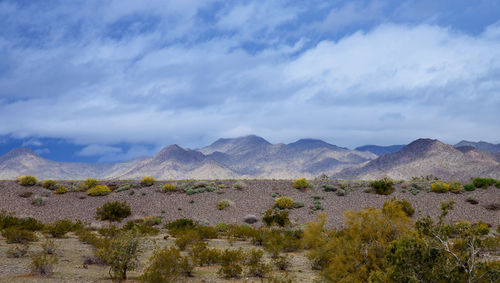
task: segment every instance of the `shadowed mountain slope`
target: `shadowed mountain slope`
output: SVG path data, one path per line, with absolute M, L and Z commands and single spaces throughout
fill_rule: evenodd
M 355 148 L 355 150 L 360 151 L 367 151 L 377 155 L 379 155 L 396 152 L 402 149 L 405 145 L 393 145 L 387 146 L 369 145 L 366 145 Z
M 482 176 L 487 177 L 500 178 L 500 163 L 493 158 L 491 154 L 476 150 L 459 150 L 450 145 L 441 142 L 437 140 L 427 139 L 418 139 L 397 152 L 383 155 L 365 164 L 346 169 L 333 177 L 340 178 L 376 179 L 386 176 L 396 179 L 410 179 L 413 177 L 432 175 L 445 179 L 450 179 L 467 180 L 472 177 Z

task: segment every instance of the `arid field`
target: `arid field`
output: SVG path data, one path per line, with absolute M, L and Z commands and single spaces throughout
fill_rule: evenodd
M 131 207 L 131 215 L 116 225 L 121 226 L 129 221 L 153 217 L 162 221 L 155 226 L 160 233 L 142 236 L 138 268 L 128 273 L 128 282 L 134 282 L 144 270 L 155 248 L 173 246 L 176 239 L 163 224 L 182 218 L 191 219 L 200 224 L 214 226 L 222 222 L 228 224 L 247 225 L 256 228 L 264 225 L 262 219 L 265 211 L 276 205 L 276 199 L 283 196 L 290 197 L 298 205 L 287 210 L 293 229 L 303 228 L 305 223 L 316 220 L 318 212 L 326 213 L 327 227 L 344 228 L 344 211 L 357 211 L 368 207 L 381 208 L 385 202 L 394 198 L 408 200 L 415 210 L 412 221 L 428 215 L 435 219 L 440 212 L 441 202 L 453 200 L 456 204 L 447 217 L 450 222 L 466 220 L 472 223 L 481 222 L 488 224 L 493 232 L 500 223 L 500 190 L 494 186 L 467 191 L 439 193 L 431 191 L 432 180 L 394 181 L 394 191 L 388 195 L 378 195 L 371 189 L 369 181 L 345 180 L 311 180 L 305 189 L 294 188 L 294 180 L 192 180 L 158 181 L 149 186 L 137 180 L 99 181 L 115 191 L 103 196 L 90 196 L 82 188 L 85 181 L 57 181 L 58 185 L 62 185 L 70 191 L 57 195 L 54 190 L 44 188 L 41 181 L 32 186 L 21 186 L 17 181 L 5 180 L 0 182 L 1 199 L 0 209 L 19 217 L 32 217 L 46 223 L 66 219 L 83 222 L 93 231 L 109 226 L 109 222 L 96 220 L 96 210 L 108 201 L 126 202 Z M 50 276 L 43 276 L 30 273 L 30 256 L 15 258 L 6 256 L 13 244 L 7 244 L 4 238 L 0 238 L 0 282 L 96 282 L 111 281 L 109 266 L 102 264 L 86 264 L 85 259 L 92 258 L 95 251 L 94 246 L 81 242 L 77 233 L 69 232 L 64 236 L 53 239 L 57 256 L 59 260 Z M 260 282 L 264 280 L 271 282 L 311 282 L 319 278 L 319 271 L 313 270 L 306 250 L 298 249 L 293 251 L 285 252 L 290 261 L 287 271 L 279 271 L 275 268 L 264 278 L 243 275 L 233 279 L 225 279 L 218 273 L 219 265 L 196 266 L 190 277 L 179 277 L 175 281 L 204 282 Z M 250 250 L 254 248 L 264 250 L 263 246 L 255 245 L 251 239 L 221 235 L 214 239 L 207 239 L 208 247 Z M 40 251 L 48 233 L 37 231 L 38 240 L 30 244 L 28 254 Z M 271 255 L 267 250 L 261 259 L 272 266 Z M 258 222 L 246 224 L 244 220 L 253 214 Z M 229 206 L 218 210 L 218 203 L 226 199 Z M 489 252 L 489 257 L 498 257 L 498 250 Z M 166 184 L 174 185 L 168 190 Z

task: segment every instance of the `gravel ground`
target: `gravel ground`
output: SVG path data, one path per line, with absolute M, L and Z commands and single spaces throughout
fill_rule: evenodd
M 219 222 L 234 223 L 242 223 L 245 215 L 254 214 L 261 220 L 262 212 L 274 204 L 273 193 L 291 197 L 295 201 L 303 202 L 306 206 L 290 211 L 290 219 L 300 224 L 315 219 L 316 212 L 312 211 L 313 202 L 312 195 L 320 195 L 324 197 L 321 203 L 328 220 L 328 224 L 338 227 L 344 223 L 343 210 L 356 210 L 371 206 L 380 208 L 384 202 L 394 197 L 400 199 L 404 198 L 411 202 L 416 212 L 414 218 L 426 215 L 435 216 L 439 214 L 440 201 L 452 200 L 456 202 L 455 209 L 451 211 L 448 218 L 454 221 L 467 220 L 472 222 L 483 221 L 495 227 L 500 224 L 500 211 L 487 210 L 484 206 L 494 203 L 500 204 L 500 190 L 493 187 L 460 194 L 443 193 L 439 194 L 422 190 L 416 196 L 409 192 L 401 192 L 409 183 L 397 183 L 395 192 L 388 196 L 383 196 L 364 192 L 369 186 L 368 182 L 356 181 L 342 181 L 332 180 L 311 182 L 312 187 L 304 191 L 294 189 L 291 180 L 223 180 L 214 182 L 218 184 L 226 184 L 228 188 L 192 195 L 188 195 L 182 191 L 165 193 L 158 191 L 166 181 L 158 182 L 153 187 L 141 187 L 138 181 L 102 181 L 106 184 L 114 183 L 118 185 L 129 183 L 133 185 L 132 189 L 121 192 L 114 192 L 107 196 L 94 197 L 86 196 L 84 192 L 69 192 L 62 195 L 58 195 L 37 185 L 32 187 L 22 187 L 14 181 L 0 181 L 0 210 L 12 212 L 21 217 L 31 216 L 44 222 L 50 222 L 60 219 L 82 220 L 97 225 L 103 225 L 95 217 L 96 209 L 108 201 L 126 201 L 132 208 L 131 219 L 154 215 L 161 216 L 168 221 L 184 217 L 208 222 L 213 225 Z M 335 192 L 322 192 L 320 186 L 325 183 L 338 187 L 342 184 L 350 186 L 346 196 L 337 196 Z M 225 210 L 216 210 L 217 201 L 229 199 L 234 204 Z M 44 206 L 34 206 L 31 201 L 37 196 L 47 196 Z M 173 181 L 180 189 L 187 184 L 194 184 L 194 181 Z M 470 197 L 478 200 L 479 204 L 473 205 L 465 201 Z M 70 187 L 80 181 L 62 181 L 61 183 Z M 24 192 L 32 192 L 33 196 L 26 198 L 18 196 Z M 236 182 L 242 185 L 243 189 L 239 190 L 232 187 Z M 423 187 L 430 187 L 427 182 Z

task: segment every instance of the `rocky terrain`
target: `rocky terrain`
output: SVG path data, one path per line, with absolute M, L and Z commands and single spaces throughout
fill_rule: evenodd
M 474 149 L 461 150 L 452 146 L 433 139 L 419 139 L 406 146 L 398 152 L 382 155 L 371 161 L 359 166 L 348 168 L 339 173 L 333 177 L 342 178 L 371 179 L 377 179 L 385 176 L 396 179 L 410 179 L 414 177 L 427 176 L 431 175 L 444 179 L 467 180 L 473 177 L 479 176 L 496 178 L 500 178 L 500 164 L 493 154 Z
M 318 180 L 310 182 L 310 188 L 304 190 L 294 189 L 292 180 L 218 180 L 210 185 L 211 181 L 194 180 L 190 181 L 172 181 L 176 185 L 177 191 L 164 193 L 159 189 L 168 181 L 160 181 L 149 187 L 141 185 L 140 181 L 103 181 L 102 183 L 114 187 L 127 183 L 132 185 L 131 189 L 119 192 L 113 192 L 106 196 L 89 197 L 83 192 L 70 192 L 60 195 L 43 188 L 39 184 L 32 187 L 23 187 L 14 181 L 0 181 L 0 190 L 2 194 L 0 201 L 0 208 L 13 213 L 20 217 L 33 217 L 44 222 L 52 222 L 59 219 L 83 220 L 98 225 L 104 224 L 95 219 L 96 209 L 109 201 L 126 201 L 132 208 L 130 219 L 141 218 L 148 216 L 160 216 L 168 222 L 183 217 L 207 222 L 214 225 L 220 222 L 233 223 L 242 223 L 246 215 L 255 215 L 259 221 L 257 225 L 261 224 L 262 212 L 274 206 L 276 197 L 289 196 L 296 202 L 303 202 L 303 207 L 290 210 L 290 219 L 299 224 L 314 220 L 318 211 L 314 210 L 314 198 L 320 198 L 321 211 L 326 213 L 329 225 L 340 226 L 344 223 L 344 210 L 356 210 L 371 206 L 381 208 L 384 202 L 394 197 L 410 201 L 415 209 L 415 218 L 427 215 L 435 216 L 439 214 L 440 202 L 451 200 L 456 202 L 455 208 L 450 214 L 450 219 L 457 220 L 482 221 L 496 226 L 500 224 L 500 211 L 487 210 L 484 206 L 496 203 L 500 206 L 499 198 L 500 190 L 492 186 L 487 189 L 478 189 L 460 194 L 445 193 L 441 194 L 427 191 L 431 185 L 429 181 L 405 182 L 397 182 L 395 192 L 387 196 L 364 192 L 369 186 L 369 182 L 349 180 Z M 207 186 L 214 186 L 217 190 L 189 195 L 183 190 L 187 186 L 198 185 L 203 184 Z M 217 203 L 222 200 L 228 200 L 232 203 L 227 209 L 217 210 Z M 64 181 L 60 183 L 71 189 L 83 181 Z M 32 205 L 33 200 L 40 196 L 44 199 L 42 205 Z M 321 189 L 325 183 L 338 190 L 328 192 Z M 476 206 L 465 201 L 469 198 L 473 198 L 479 202 Z M 20 195 L 27 192 L 31 195 L 25 198 Z M 343 188 L 345 193 L 341 195 L 336 192 Z M 418 192 L 410 188 L 414 185 L 419 188 Z M 239 189 L 233 187 L 235 183 L 239 184 Z

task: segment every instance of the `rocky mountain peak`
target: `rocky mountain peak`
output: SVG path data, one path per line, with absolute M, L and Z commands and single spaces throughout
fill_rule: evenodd
M 301 139 L 295 142 L 288 144 L 290 147 L 301 150 L 315 149 L 318 148 L 327 148 L 333 150 L 339 151 L 343 151 L 348 150 L 348 149 L 337 146 L 318 139 L 315 139 L 307 138 L 305 139 Z

